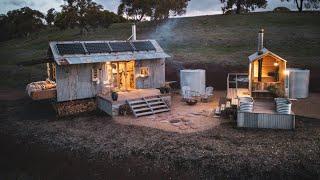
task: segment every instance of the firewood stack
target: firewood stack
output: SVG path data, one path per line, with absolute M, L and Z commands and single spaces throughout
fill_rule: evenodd
M 61 117 L 75 115 L 82 113 L 95 111 L 97 107 L 94 99 L 88 99 L 86 100 L 68 101 L 69 102 L 56 103 L 54 106 L 58 116 Z

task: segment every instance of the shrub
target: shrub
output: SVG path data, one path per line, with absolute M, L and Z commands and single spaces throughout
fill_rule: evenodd
M 275 12 L 290 12 L 291 10 L 289 8 L 285 7 L 277 7 L 272 11 Z

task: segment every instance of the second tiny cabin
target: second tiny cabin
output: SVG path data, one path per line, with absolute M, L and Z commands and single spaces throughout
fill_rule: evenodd
M 252 97 L 261 97 L 270 96 L 270 93 L 276 94 L 279 96 L 286 96 L 286 75 L 287 77 L 286 65 L 287 61 L 274 53 L 263 47 L 263 43 L 264 29 L 260 29 L 258 36 L 258 51 L 248 57 L 249 61 L 249 92 Z

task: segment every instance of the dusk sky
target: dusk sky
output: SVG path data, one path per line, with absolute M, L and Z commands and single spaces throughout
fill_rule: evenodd
M 60 6 L 65 2 L 62 0 L 0 0 L 0 13 L 3 14 L 10 10 L 16 9 L 27 6 L 45 13 L 48 9 L 53 8 L 60 11 Z M 211 14 L 220 14 L 222 5 L 219 0 L 191 0 L 188 5 L 187 12 L 184 16 L 210 15 Z M 266 9 L 262 9 L 262 11 L 267 11 L 271 10 L 279 6 L 285 6 L 295 10 L 295 4 L 291 1 L 290 3 L 284 2 L 279 1 L 281 0 L 269 0 L 268 5 Z M 94 0 L 98 3 L 103 5 L 105 9 L 116 12 L 119 4 L 119 0 Z M 259 8 L 258 11 L 261 11 Z

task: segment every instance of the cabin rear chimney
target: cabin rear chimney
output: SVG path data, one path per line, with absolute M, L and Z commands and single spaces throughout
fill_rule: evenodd
M 136 25 L 134 24 L 132 24 L 132 40 L 135 41 L 136 41 Z
M 259 33 L 258 34 L 258 54 L 262 54 L 263 53 L 262 50 L 264 47 L 263 43 L 264 37 L 264 29 L 260 29 Z

